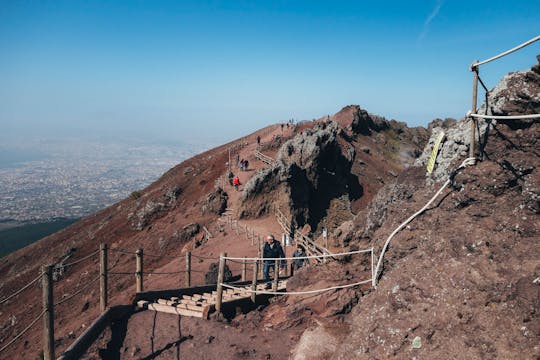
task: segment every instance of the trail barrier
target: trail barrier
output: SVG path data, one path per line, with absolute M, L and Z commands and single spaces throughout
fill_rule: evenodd
M 476 119 L 514 120 L 529 119 L 533 119 L 540 118 L 540 114 L 535 114 L 513 115 L 508 116 L 500 115 L 488 115 L 488 105 L 486 102 L 486 114 L 481 115 L 477 113 L 477 105 L 478 85 L 479 81 L 487 93 L 490 92 L 480 78 L 479 74 L 480 72 L 480 66 L 501 58 L 508 55 L 533 43 L 540 40 L 540 35 L 539 35 L 513 48 L 485 60 L 481 61 L 475 60 L 470 66 L 470 71 L 473 72 L 472 99 L 472 105 L 471 110 L 467 113 L 467 117 L 471 122 L 469 143 L 470 141 L 469 156 L 471 158 L 475 158 L 476 154 L 475 148 L 476 136 Z
M 264 154 L 258 150 L 257 151 L 256 149 L 254 154 L 257 159 L 270 166 L 272 166 L 277 162 L 272 158 Z

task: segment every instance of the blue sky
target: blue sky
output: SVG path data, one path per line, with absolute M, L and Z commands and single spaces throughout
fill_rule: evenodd
M 301 120 L 332 114 L 347 104 L 359 104 L 370 112 L 407 122 L 410 126 L 425 125 L 435 117 L 462 117 L 471 106 L 471 74 L 467 67 L 475 58 L 483 60 L 540 34 L 540 1 L 446 1 L 436 0 L 414 1 L 203 1 L 30 1 L 0 0 L 0 124 L 4 134 L 15 138 L 30 135 L 49 137 L 70 135 L 93 136 L 142 136 L 157 140 L 218 142 L 238 137 L 266 125 L 293 118 Z M 529 48 L 481 68 L 481 75 L 491 88 L 506 72 L 530 68 L 540 50 L 540 42 Z

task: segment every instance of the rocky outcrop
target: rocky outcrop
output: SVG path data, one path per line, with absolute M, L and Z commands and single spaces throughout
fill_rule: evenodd
M 540 63 L 528 70 L 509 73 L 489 93 L 487 100 L 478 110 L 478 114 L 501 115 L 540 114 Z M 445 132 L 445 139 L 440 148 L 433 173 L 427 179 L 436 182 L 445 181 L 450 173 L 461 161 L 468 156 L 470 139 L 470 120 L 462 120 L 457 122 L 436 120 L 429 125 L 432 134 L 422 154 L 414 164 L 418 166 L 425 166 L 431 154 L 435 140 L 441 131 Z M 479 119 L 477 123 L 477 141 L 481 140 L 478 152 L 483 152 L 489 137 L 489 129 L 498 123 L 497 121 Z M 513 129 L 517 129 L 529 126 L 537 120 L 498 120 L 499 123 L 504 123 Z M 540 55 L 536 58 L 540 61 Z
M 222 188 L 218 187 L 215 191 L 207 195 L 206 199 L 201 207 L 202 214 L 211 213 L 215 214 L 220 215 L 226 211 L 228 200 L 228 195 Z
M 348 105 L 342 109 L 331 118 L 340 124 L 342 127 L 349 130 L 354 134 L 360 134 L 368 136 L 372 134 L 372 132 L 379 132 L 390 128 L 390 123 L 385 118 L 370 114 L 358 105 Z
M 301 226 L 309 224 L 314 230 L 325 215 L 330 203 L 337 198 L 347 203 L 352 198 L 358 198 L 362 193 L 362 189 L 356 177 L 351 174 L 351 168 L 355 155 L 354 148 L 345 142 L 340 143 L 340 128 L 334 121 L 320 123 L 312 129 L 307 129 L 284 144 L 278 152 L 276 164 L 272 167 L 259 172 L 246 183 L 242 196 L 240 215 L 244 217 L 249 216 L 258 216 L 269 211 L 269 205 L 273 204 L 292 218 L 296 225 Z
M 182 188 L 176 185 L 165 190 L 159 199 L 152 199 L 147 201 L 134 212 L 128 214 L 128 219 L 133 229 L 141 231 L 146 227 L 151 224 L 152 221 L 164 215 L 169 210 L 174 207 L 178 198 L 182 193 Z M 132 193 L 132 198 L 140 203 L 142 198 L 139 196 L 134 197 Z
M 487 103 L 484 103 L 478 112 L 479 114 L 506 115 L 535 114 L 540 114 L 540 54 L 536 57 L 539 63 L 534 66 L 529 70 L 514 72 L 510 73 L 503 77 L 499 84 L 490 91 Z M 516 121 L 510 122 L 507 123 L 511 126 Z M 530 121 L 525 122 L 530 123 Z

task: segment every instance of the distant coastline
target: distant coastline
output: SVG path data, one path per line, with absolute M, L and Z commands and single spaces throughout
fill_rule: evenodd
M 5 256 L 15 251 L 33 243 L 66 227 L 79 220 L 78 218 L 55 218 L 55 219 L 36 221 L 23 221 L 23 222 L 11 219 L 0 219 L 0 258 Z

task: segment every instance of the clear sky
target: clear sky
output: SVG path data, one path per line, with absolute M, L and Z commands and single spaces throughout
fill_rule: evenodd
M 467 68 L 475 58 L 483 60 L 540 34 L 540 1 L 528 0 L 500 1 L 415 0 L 391 1 L 319 1 L 313 0 L 211 1 L 207 0 L 185 1 L 36 1 L 0 0 L 0 133 L 14 137 L 23 135 L 62 136 L 66 134 L 93 135 L 133 135 L 173 141 L 219 141 L 235 138 L 269 124 L 293 118 L 301 120 L 332 114 L 347 104 L 359 104 L 370 112 L 416 125 L 425 125 L 435 117 L 462 117 L 471 106 L 471 74 Z M 540 42 L 525 50 L 483 67 L 480 73 L 491 88 L 505 72 L 530 68 L 540 50 Z

